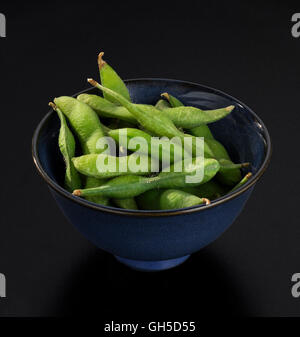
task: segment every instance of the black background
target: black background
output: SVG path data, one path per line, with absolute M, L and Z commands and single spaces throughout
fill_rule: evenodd
M 291 36 L 291 16 L 300 9 L 287 2 L 280 4 L 267 1 L 256 4 L 252 1 L 235 2 L 200 1 L 134 3 L 129 1 L 111 4 L 100 2 L 28 2 L 18 3 L 1 1 L 0 10 L 7 17 L 7 38 L 0 38 L 0 73 L 1 177 L 0 272 L 5 274 L 7 279 L 7 298 L 0 300 L 0 316 L 48 316 L 93 315 L 113 319 L 152 319 L 165 316 L 182 319 L 208 316 L 300 316 L 300 300 L 291 296 L 291 275 L 300 271 L 299 183 L 299 138 L 300 40 Z M 258 184 L 243 212 L 227 232 L 215 242 L 193 256 L 183 265 L 173 270 L 152 274 L 135 272 L 121 265 L 110 255 L 96 248 L 83 237 L 65 219 L 50 195 L 47 187 L 35 170 L 31 157 L 31 138 L 35 127 L 48 110 L 47 103 L 56 96 L 72 94 L 88 87 L 86 77 L 98 77 L 96 58 L 99 51 L 105 51 L 105 58 L 123 78 L 156 77 L 182 79 L 218 88 L 240 99 L 252 108 L 265 121 L 273 141 L 273 155 L 270 167 Z

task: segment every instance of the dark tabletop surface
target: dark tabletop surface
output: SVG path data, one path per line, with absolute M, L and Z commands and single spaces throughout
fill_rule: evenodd
M 300 271 L 299 218 L 299 132 L 300 40 L 291 36 L 291 17 L 298 9 L 284 2 L 280 5 L 267 1 L 256 5 L 251 1 L 245 1 L 241 4 L 231 2 L 201 1 L 167 4 L 151 3 L 136 5 L 125 2 L 118 4 L 61 2 L 41 3 L 4 1 L 0 7 L 7 20 L 7 37 L 0 39 L 1 132 L 2 146 L 1 162 L 0 273 L 5 274 L 7 282 L 7 298 L 0 298 L 0 316 L 35 316 L 98 315 L 113 318 L 147 318 L 166 313 L 173 317 L 201 317 L 205 315 L 300 316 L 300 300 L 291 296 L 291 275 Z M 252 108 L 265 122 L 271 135 L 274 149 L 270 167 L 256 187 L 243 212 L 226 233 L 212 244 L 195 254 L 183 265 L 173 270 L 150 274 L 133 271 L 118 263 L 111 255 L 94 247 L 65 219 L 52 198 L 46 185 L 36 172 L 31 157 L 31 138 L 35 127 L 48 110 L 46 103 L 55 96 L 72 94 L 88 87 L 86 77 L 98 77 L 96 60 L 97 54 L 101 50 L 123 78 L 151 77 L 172 78 L 196 82 L 220 89 L 240 99 Z

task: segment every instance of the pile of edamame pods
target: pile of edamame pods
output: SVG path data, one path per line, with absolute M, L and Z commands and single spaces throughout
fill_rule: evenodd
M 60 120 L 59 141 L 59 148 L 65 162 L 65 188 L 76 196 L 83 197 L 89 201 L 103 205 L 108 205 L 126 209 L 157 210 L 176 209 L 206 204 L 236 189 L 248 181 L 251 176 L 250 171 L 242 178 L 241 167 L 247 167 L 249 163 L 233 163 L 225 147 L 215 139 L 208 125 L 225 117 L 233 110 L 235 106 L 230 106 L 214 110 L 202 110 L 198 108 L 184 105 L 175 97 L 168 93 L 162 93 L 155 106 L 151 105 L 133 103 L 126 85 L 112 67 L 102 59 L 105 53 L 101 52 L 98 57 L 98 62 L 101 84 L 92 79 L 88 79 L 89 84 L 101 90 L 103 96 L 91 94 L 81 94 L 76 98 L 65 96 L 56 98 L 49 104 L 57 113 Z M 140 137 L 146 141 L 147 146 L 145 156 L 151 155 L 151 142 L 152 136 L 167 140 L 177 136 L 183 142 L 185 137 L 190 137 L 191 143 L 190 152 L 192 160 L 187 170 L 184 166 L 182 172 L 177 172 L 174 168 L 176 160 L 175 153 L 176 147 L 180 146 L 180 151 L 185 151 L 180 144 L 174 144 L 169 151 L 170 165 L 167 169 L 162 167 L 161 162 L 164 151 L 162 147 L 156 157 L 159 169 L 154 175 L 151 169 L 150 160 L 146 160 L 143 170 L 136 172 L 131 171 L 128 164 L 131 160 L 139 160 L 141 149 L 139 155 L 127 148 L 129 154 L 124 156 L 124 145 L 120 140 L 120 134 L 126 134 L 127 141 L 135 137 Z M 115 170 L 107 172 L 99 171 L 97 164 L 100 159 L 109 160 L 110 155 L 103 155 L 104 148 L 99 145 L 99 138 L 110 137 L 118 143 L 118 152 L 115 159 L 117 164 Z M 201 164 L 203 168 L 203 179 L 199 182 L 193 183 L 187 182 L 186 177 L 194 174 Z M 204 159 L 197 157 L 195 145 L 197 137 L 204 137 Z M 128 166 L 126 171 L 120 169 L 120 161 Z M 75 148 L 78 154 L 81 150 L 82 156 L 75 156 Z M 80 146 L 79 152 L 76 146 Z

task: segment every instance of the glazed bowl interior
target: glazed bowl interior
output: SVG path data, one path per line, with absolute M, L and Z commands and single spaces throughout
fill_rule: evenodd
M 214 109 L 223 107 L 234 104 L 235 108 L 230 115 L 219 121 L 209 125 L 216 139 L 218 140 L 225 146 L 234 162 L 250 162 L 252 167 L 246 169 L 244 173 L 251 171 L 254 175 L 248 183 L 235 192 L 220 198 L 214 201 L 209 206 L 194 206 L 197 208 L 206 208 L 227 200 L 238 195 L 252 186 L 265 170 L 269 162 L 271 150 L 271 145 L 268 132 L 263 123 L 255 114 L 252 110 L 236 99 L 226 94 L 214 89 L 196 84 L 174 80 L 154 79 L 138 79 L 126 81 L 133 103 L 155 104 L 158 100 L 162 92 L 167 92 L 178 98 L 186 105 L 194 106 L 203 109 Z M 37 128 L 33 140 L 33 156 L 36 164 L 39 171 L 49 184 L 59 192 L 64 194 L 75 201 L 79 199 L 73 196 L 63 189 L 64 175 L 64 163 L 58 145 L 59 120 L 55 112 L 51 111 L 45 117 Z M 113 207 L 96 205 L 82 199 L 79 201 L 103 210 L 116 209 Z M 100 91 L 94 88 L 83 91 L 83 92 L 103 95 Z M 80 155 L 80 150 L 78 146 L 76 155 Z M 145 211 L 129 211 L 133 213 L 140 213 Z

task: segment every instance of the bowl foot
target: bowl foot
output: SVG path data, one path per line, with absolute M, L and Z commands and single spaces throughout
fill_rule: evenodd
M 152 261 L 147 261 L 133 260 L 117 256 L 114 257 L 120 262 L 126 265 L 135 270 L 151 272 L 165 270 L 175 267 L 181 264 L 187 260 L 190 256 L 191 255 L 187 255 L 185 256 L 173 259 L 166 260 Z

